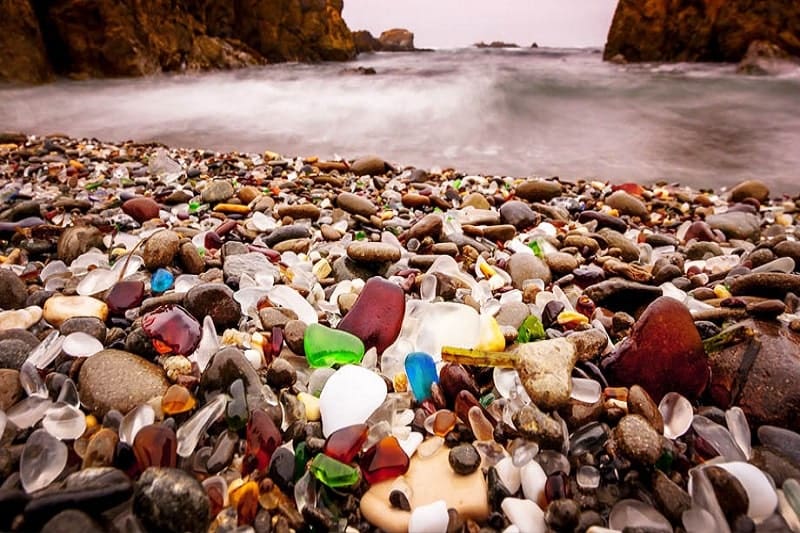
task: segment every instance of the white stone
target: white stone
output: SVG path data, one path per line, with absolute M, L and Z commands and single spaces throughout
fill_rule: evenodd
M 67 446 L 43 429 L 39 429 L 33 432 L 28 439 L 20 457 L 20 466 L 19 470 L 21 483 L 26 493 L 31 493 L 47 487 L 60 475 L 67 463 L 68 451 Z
M 73 332 L 65 337 L 63 342 L 62 349 L 66 354 L 75 357 L 88 357 L 95 354 L 103 349 L 103 344 L 96 338 L 84 332 Z
M 317 312 L 310 303 L 295 290 L 286 285 L 278 285 L 269 290 L 268 297 L 271 303 L 275 306 L 282 307 L 290 309 L 296 313 L 299 319 L 306 323 L 307 325 L 318 322 Z
M 323 433 L 326 437 L 338 429 L 348 426 L 363 423 L 383 402 L 387 395 L 386 384 L 378 374 L 359 366 L 351 365 L 344 365 L 327 380 L 320 396 L 320 405 Z
M 23 309 L 13 310 L 8 310 L 0 312 L 0 330 L 15 329 L 28 329 L 39 321 L 42 317 L 42 309 L 37 306 L 30 306 Z
M 664 422 L 664 436 L 671 439 L 677 439 L 688 431 L 692 424 L 693 418 L 693 409 L 690 401 L 683 396 L 675 392 L 668 392 L 662 399 L 658 407 Z
M 674 530 L 669 521 L 653 507 L 645 503 L 638 500 L 628 499 L 624 499 L 615 504 L 609 516 L 609 521 L 608 525 L 612 529 L 622 530 L 626 527 L 636 528 L 638 527 L 647 529 L 651 531 L 662 531 L 670 533 Z
M 512 457 L 506 457 L 498 462 L 495 466 L 498 476 L 503 485 L 508 489 L 511 494 L 515 494 L 519 489 L 521 485 L 521 469 L 514 465 Z
M 447 506 L 445 500 L 440 500 L 429 504 L 417 507 L 412 511 L 409 522 L 409 533 L 446 533 L 449 520 Z
M 523 493 L 528 500 L 540 505 L 544 504 L 545 500 L 545 486 L 547 477 L 541 465 L 536 461 L 530 461 L 521 468 L 521 482 Z
M 726 470 L 739 480 L 747 493 L 749 501 L 747 515 L 757 522 L 766 518 L 774 512 L 778 504 L 778 499 L 776 491 L 765 474 L 758 468 L 748 463 L 739 461 L 716 464 Z
M 544 513 L 538 505 L 531 501 L 526 499 L 512 498 L 505 498 L 501 504 L 502 510 L 514 526 L 524 533 L 545 533 L 547 530 Z
M 423 441 L 423 437 L 422 433 L 416 432 L 410 432 L 408 436 L 402 439 L 398 439 L 399 444 L 408 457 L 413 456 L 417 449 Z
M 118 274 L 109 270 L 98 268 L 87 273 L 81 280 L 76 288 L 77 295 L 86 296 L 91 296 L 100 293 L 109 289 L 118 281 Z

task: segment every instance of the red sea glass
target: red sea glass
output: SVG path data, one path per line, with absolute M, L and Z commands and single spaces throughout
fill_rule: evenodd
M 630 386 L 637 384 L 643 387 L 658 403 L 665 394 L 672 391 L 680 393 L 691 400 L 697 398 L 705 389 L 710 377 L 710 367 L 701 339 L 688 309 L 677 300 L 667 297 L 660 297 L 648 306 L 635 325 L 630 336 L 618 346 L 614 353 L 602 361 L 602 367 L 611 386 L 619 385 Z
M 175 467 L 177 462 L 177 440 L 175 432 L 168 427 L 160 424 L 152 424 L 143 427 L 138 431 L 134 440 L 133 449 L 139 468 L 142 472 L 149 467 Z
M 323 450 L 325 454 L 343 463 L 351 463 L 358 454 L 367 438 L 368 432 L 368 427 L 365 423 L 356 425 L 348 426 L 335 431 L 327 438 Z
M 405 294 L 402 288 L 397 285 L 382 278 L 374 277 L 369 280 L 362 290 L 352 309 L 348 312 L 339 324 L 338 329 L 351 333 L 360 339 L 364 344 L 366 350 L 375 347 L 379 355 L 396 340 L 399 335 L 405 313 Z
M 254 470 L 263 471 L 267 469 L 273 452 L 281 445 L 282 441 L 280 431 L 272 419 L 265 411 L 258 409 L 252 412 L 247 425 L 246 436 L 246 446 L 245 459 L 243 467 L 243 474 L 247 475 Z
M 129 309 L 134 308 L 140 305 L 143 299 L 145 286 L 143 282 L 138 280 L 127 280 L 116 283 L 109 292 L 106 298 L 106 303 L 111 314 L 116 315 L 121 315 Z
M 154 348 L 161 354 L 171 353 L 178 355 L 191 355 L 198 345 L 201 338 L 201 327 L 198 321 L 184 309 L 177 305 L 164 305 L 145 315 L 142 319 L 142 326 L 147 335 L 151 338 Z
M 409 464 L 409 458 L 400 446 L 398 440 L 393 436 L 386 436 L 363 454 L 360 464 L 364 478 L 371 484 L 397 477 L 404 474 L 408 470 Z

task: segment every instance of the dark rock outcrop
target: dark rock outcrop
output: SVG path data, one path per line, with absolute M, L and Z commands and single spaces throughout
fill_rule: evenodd
M 619 0 L 609 33 L 604 53 L 604 59 L 635 61 L 692 61 L 737 62 L 743 59 L 752 41 L 763 41 L 776 45 L 791 55 L 800 56 L 800 4 L 795 0 Z
M 357 53 L 365 53 L 381 51 L 382 47 L 380 41 L 376 38 L 367 30 L 359 30 L 352 33 Z
M 341 17 L 342 0 L 240 0 L 233 2 L 222 0 L 0 0 L 0 42 L 4 51 L 0 60 L 0 81 L 45 82 L 54 73 L 75 78 L 137 76 L 166 72 L 234 68 L 271 62 L 292 61 L 346 60 L 355 56 L 355 47 L 349 30 Z
M 414 40 L 414 34 L 406 29 L 396 28 L 387 30 L 381 33 L 379 39 L 382 51 L 415 51 Z
M 39 83 L 52 79 L 53 73 L 47 60 L 47 56 L 38 21 L 29 0 L 0 0 L 0 64 L 0 80 L 11 80 L 29 83 Z

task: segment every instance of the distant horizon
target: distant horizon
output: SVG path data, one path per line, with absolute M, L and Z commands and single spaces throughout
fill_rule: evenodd
M 534 43 L 542 47 L 573 48 L 600 48 L 604 46 L 617 0 L 498 0 L 492 3 L 485 0 L 398 0 L 344 0 L 344 19 L 352 31 L 367 30 L 377 37 L 383 31 L 393 28 L 405 28 L 415 34 L 415 45 L 420 48 L 453 48 L 468 47 L 481 41 L 487 43 L 498 41 L 529 47 Z

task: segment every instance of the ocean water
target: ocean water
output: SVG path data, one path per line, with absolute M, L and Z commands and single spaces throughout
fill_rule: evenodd
M 375 153 L 397 164 L 433 168 L 455 167 L 463 171 L 515 176 L 553 176 L 651 183 L 658 180 L 718 188 L 751 178 L 763 179 L 779 192 L 800 193 L 800 70 L 791 70 L 779 76 L 748 77 L 735 74 L 735 66 L 699 64 L 619 65 L 603 63 L 599 49 L 460 49 L 408 54 L 369 54 L 347 64 L 285 64 L 247 70 L 123 80 L 63 81 L 39 87 L 0 86 L 0 129 L 40 134 L 58 133 L 112 140 L 155 140 L 178 146 L 247 151 L 273 150 L 284 154 L 353 157 Z M 356 67 L 375 68 L 375 76 L 352 73 Z

